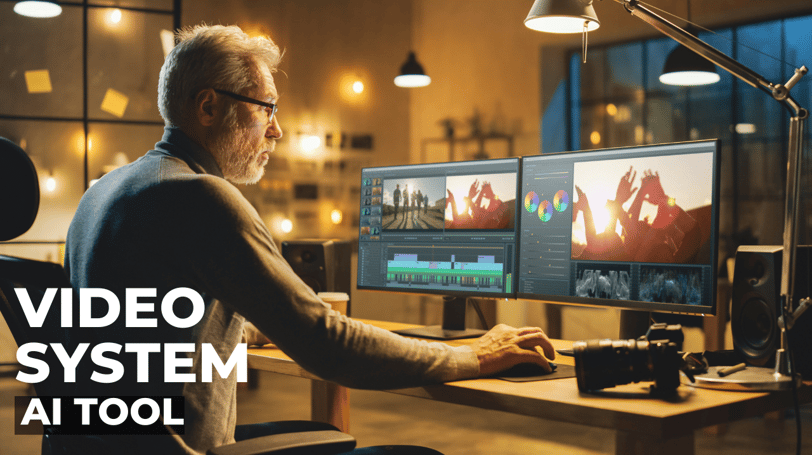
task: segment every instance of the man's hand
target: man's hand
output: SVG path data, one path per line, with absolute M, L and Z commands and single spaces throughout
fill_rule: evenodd
M 540 328 L 528 327 L 518 329 L 503 324 L 499 324 L 473 343 L 471 346 L 477 356 L 480 366 L 480 376 L 488 376 L 499 372 L 521 363 L 532 363 L 540 365 L 548 371 L 552 371 L 548 360 L 555 359 L 555 351 L 549 339 Z

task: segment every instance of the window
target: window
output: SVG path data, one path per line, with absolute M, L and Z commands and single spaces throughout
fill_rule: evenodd
M 0 253 L 60 262 L 67 230 L 81 196 L 93 180 L 112 169 L 134 160 L 151 148 L 164 129 L 157 106 L 157 80 L 167 47 L 172 48 L 172 31 L 180 26 L 179 0 L 99 0 L 82 2 L 63 2 L 61 15 L 48 19 L 24 17 L 13 12 L 15 1 L 0 1 L 0 17 L 4 18 L 0 32 L 0 42 L 4 43 L 4 70 L 0 78 L 0 135 L 20 145 L 32 158 L 40 178 L 41 192 L 39 215 L 31 229 L 15 241 L 0 243 Z
M 789 114 L 783 106 L 761 91 L 742 82 L 719 68 L 720 82 L 709 86 L 688 88 L 663 85 L 658 79 L 666 58 L 678 44 L 669 38 L 663 37 L 644 41 L 589 48 L 587 63 L 582 63 L 581 49 L 573 50 L 570 57 L 569 78 L 552 99 L 565 109 L 547 109 L 542 124 L 542 153 L 719 138 L 722 145 L 722 163 L 720 235 L 721 258 L 732 256 L 739 244 L 782 244 L 786 186 L 786 164 Z M 812 53 L 812 15 L 724 28 L 699 34 L 699 38 L 775 83 L 785 83 L 797 67 L 810 64 L 809 57 Z M 810 143 L 812 132 L 807 121 L 805 132 L 801 204 L 800 243 L 806 244 L 812 241 L 812 205 L 810 201 Z M 790 93 L 803 108 L 812 108 L 812 76 L 807 75 Z M 549 125 L 558 125 L 557 130 L 551 129 Z

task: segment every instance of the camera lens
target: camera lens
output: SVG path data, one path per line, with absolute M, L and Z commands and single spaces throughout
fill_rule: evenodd
M 577 382 L 580 391 L 598 390 L 626 384 L 647 381 L 656 381 L 652 391 L 662 395 L 668 395 L 674 393 L 679 385 L 679 371 L 681 358 L 678 353 L 676 343 L 665 340 L 648 341 L 644 340 L 624 340 L 596 339 L 597 340 L 577 341 L 573 344 Z
M 648 341 L 634 340 L 625 340 L 595 339 L 597 340 L 578 341 L 573 344 L 573 349 L 578 387 L 580 391 L 598 390 L 625 384 L 653 379 L 652 374 L 652 362 L 650 357 Z

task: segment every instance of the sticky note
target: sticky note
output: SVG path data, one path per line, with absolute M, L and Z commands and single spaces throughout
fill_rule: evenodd
M 50 93 L 52 89 L 49 72 L 46 68 L 42 70 L 37 70 L 25 71 L 25 77 L 28 93 Z
M 119 118 L 123 117 L 125 111 L 129 100 L 126 95 L 111 88 L 109 88 L 106 93 L 101 104 L 101 109 Z

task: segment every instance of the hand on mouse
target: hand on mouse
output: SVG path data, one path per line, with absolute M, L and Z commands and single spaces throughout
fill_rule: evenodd
M 477 356 L 480 366 L 480 376 L 488 376 L 507 369 L 521 363 L 534 363 L 540 365 L 547 371 L 551 371 L 548 360 L 555 360 L 555 351 L 549 339 L 540 328 L 533 327 L 515 328 L 503 324 L 499 324 L 473 343 L 471 346 Z

